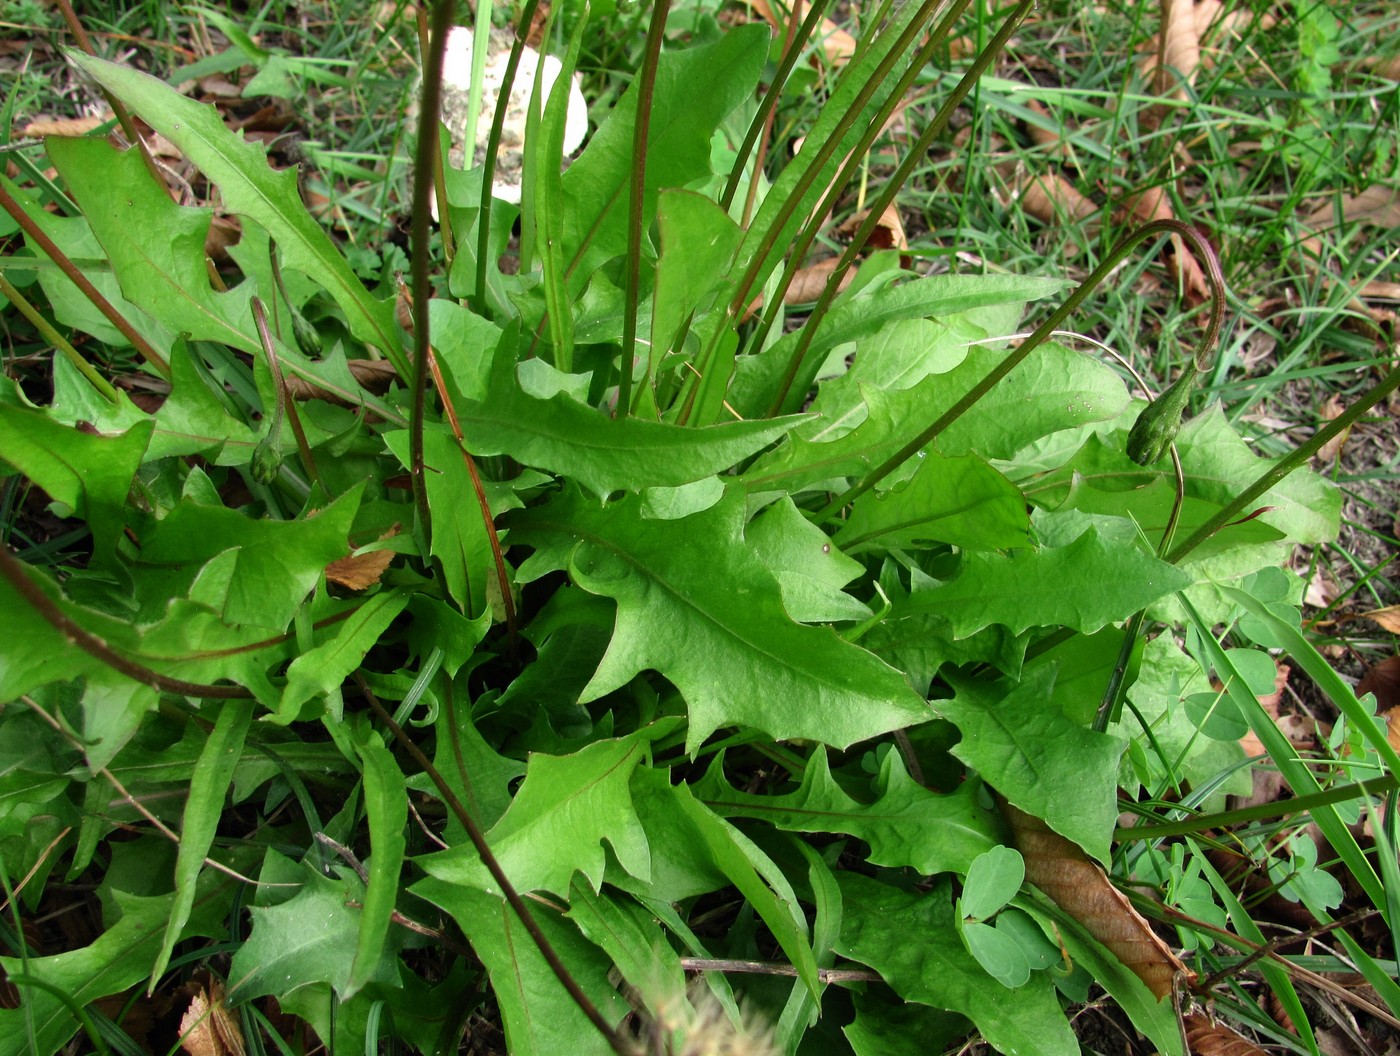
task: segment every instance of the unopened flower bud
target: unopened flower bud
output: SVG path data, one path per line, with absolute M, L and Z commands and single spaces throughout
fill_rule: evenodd
M 1143 409 L 1129 434 L 1126 447 L 1127 454 L 1135 463 L 1145 466 L 1154 464 L 1166 453 L 1181 427 L 1183 415 L 1199 369 L 1193 359 L 1173 384 Z

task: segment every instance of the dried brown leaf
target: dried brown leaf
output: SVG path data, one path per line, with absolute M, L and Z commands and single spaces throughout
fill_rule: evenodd
M 1056 157 L 1068 157 L 1070 153 L 1069 147 L 1062 139 L 1059 133 L 1043 124 L 1026 121 L 1025 125 L 1029 138 L 1038 146 L 1046 149 L 1049 154 Z M 1047 123 L 1052 121 L 1052 114 L 1040 101 L 1032 99 L 1026 103 L 1028 109 Z
M 1369 620 L 1379 625 L 1385 630 L 1393 634 L 1400 634 L 1400 605 L 1394 605 L 1362 613 L 1361 617 Z
M 835 269 L 839 258 L 829 257 L 799 269 L 795 276 L 784 297 L 784 304 L 810 304 L 818 299 Z M 842 278 L 839 288 L 843 289 L 854 279 L 856 268 L 850 268 Z
M 239 1025 L 228 1012 L 224 1003 L 224 990 L 222 984 L 214 980 L 207 991 L 202 987 L 192 1000 L 180 1022 L 181 1046 L 189 1056 L 244 1056 L 245 1046 Z
M 1392 656 L 1369 668 L 1356 687 L 1358 697 L 1369 692 L 1375 694 L 1380 712 L 1390 713 L 1400 709 L 1400 656 Z M 1387 735 L 1393 737 L 1400 732 L 1392 722 L 1392 732 Z
M 354 591 L 364 590 L 377 583 L 395 556 L 395 552 L 387 548 L 360 554 L 354 553 L 330 563 L 325 570 L 326 580 Z M 380 542 L 398 534 L 399 526 L 395 525 L 380 538 Z
M 1314 456 L 1318 464 L 1326 466 L 1336 462 L 1349 436 L 1350 429 L 1348 428 L 1323 446 Z M 1343 401 L 1335 394 L 1330 394 L 1319 408 L 1319 418 L 1324 421 L 1332 421 L 1340 415 L 1346 407 Z
M 1001 808 L 1013 830 L 1016 844 L 1026 862 L 1026 878 L 1084 926 L 1100 942 L 1111 950 L 1160 999 L 1170 994 L 1178 974 L 1190 975 L 1184 965 L 1097 865 L 1077 845 L 1049 829 L 1044 822 L 1002 801 Z
M 1144 76 L 1151 82 L 1153 93 L 1159 97 L 1183 100 L 1187 97 L 1186 86 L 1192 84 L 1200 62 L 1200 47 L 1194 0 L 1160 0 L 1161 19 L 1156 50 L 1143 65 Z
M 908 248 L 908 242 L 904 227 L 897 207 L 893 202 L 886 207 L 866 244 L 867 246 L 878 249 L 896 249 L 905 252 Z M 869 209 L 855 213 L 837 226 L 834 233 L 845 238 L 852 238 L 869 216 Z
M 1042 175 L 1024 176 L 1016 182 L 1015 191 L 1021 207 L 1026 214 L 1046 224 L 1063 223 L 1067 219 L 1075 223 L 1086 222 L 1098 214 L 1098 206 L 1078 191 L 1070 181 L 1057 171 Z
M 1227 1026 L 1215 1023 L 1202 1012 L 1190 1012 L 1182 1017 L 1182 1025 L 1189 1052 L 1195 1056 L 1267 1056 L 1263 1050 Z
M 22 134 L 27 137 L 39 138 L 47 136 L 70 137 L 79 137 L 87 135 L 111 119 L 98 117 L 84 117 L 68 119 L 36 119 L 25 126 Z
M 351 374 L 362 387 L 375 394 L 382 394 L 388 390 L 397 375 L 393 365 L 383 360 L 352 359 L 347 361 Z M 294 399 L 302 400 L 314 398 L 344 406 L 355 406 L 338 395 L 311 383 L 301 377 L 288 375 L 285 379 L 288 394 Z
M 857 45 L 855 38 L 829 18 L 823 18 L 816 33 L 816 37 L 828 62 L 834 65 L 844 65 L 854 55 Z M 746 0 L 749 6 L 764 20 L 780 32 L 785 31 L 786 23 L 767 0 Z
M 1198 303 L 1210 299 L 1210 288 L 1201 265 L 1180 237 L 1171 235 L 1172 254 L 1169 260 L 1169 267 L 1181 285 L 1187 302 Z M 1161 219 L 1176 219 L 1169 196 L 1163 186 L 1157 185 L 1129 198 L 1127 207 L 1133 216 L 1145 223 Z

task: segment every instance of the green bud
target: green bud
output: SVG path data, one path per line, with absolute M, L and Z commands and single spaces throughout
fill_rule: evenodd
M 1198 370 L 1196 363 L 1192 360 L 1173 384 L 1143 409 L 1129 434 L 1126 449 L 1129 458 L 1137 464 L 1145 466 L 1154 464 L 1166 453 L 1181 427 L 1183 417 Z
M 300 312 L 294 311 L 291 313 L 294 336 L 297 344 L 302 353 L 310 358 L 318 358 L 322 350 L 322 341 L 318 331 Z
M 250 472 L 256 482 L 266 485 L 272 484 L 277 478 L 282 460 L 280 436 L 273 432 L 259 442 L 254 451 L 250 464 Z

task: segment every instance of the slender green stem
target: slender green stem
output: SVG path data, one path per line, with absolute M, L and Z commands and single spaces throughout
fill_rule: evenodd
M 836 203 L 858 170 L 867 163 L 867 151 L 882 132 L 885 121 L 883 114 L 861 137 L 793 247 L 786 267 L 759 326 L 747 341 L 750 348 L 761 349 L 781 311 L 788 289 L 806 263 L 806 257 Z M 769 418 L 779 414 L 817 328 L 842 285 L 841 281 L 881 220 L 887 207 L 912 171 L 913 164 L 901 166 L 871 207 L 855 238 L 842 254 L 832 280 L 828 281 L 803 330 L 798 349 L 794 351 L 778 393 L 768 411 Z M 912 60 L 890 94 L 889 101 L 898 104 L 928 62 L 940 48 L 971 0 L 956 0 Z M 928 144 L 941 133 L 965 94 L 954 91 L 906 158 L 922 164 Z M 969 75 L 975 81 L 983 67 L 975 66 Z M 986 62 L 997 54 L 989 46 Z
M 280 464 L 281 424 L 285 412 L 291 426 L 301 460 L 310 480 L 320 484 L 320 476 L 294 402 L 290 396 L 272 336 L 268 329 L 265 311 L 261 301 L 255 296 L 251 301 L 255 324 L 269 367 L 275 389 L 274 414 L 268 434 L 259 444 L 253 455 L 254 473 L 259 461 L 259 452 L 266 443 L 275 454 Z M 297 310 L 288 303 L 291 311 Z
M 628 223 L 628 250 L 625 257 L 625 280 L 622 342 L 620 359 L 618 396 L 614 414 L 626 417 L 629 410 L 636 338 L 636 318 L 639 298 L 643 207 L 651 109 L 660 50 L 671 0 L 655 0 L 646 40 L 643 63 L 638 75 L 638 93 L 629 188 Z
M 1303 465 L 1330 441 L 1350 427 L 1367 411 L 1400 386 L 1400 364 L 1390 370 L 1381 381 L 1297 449 L 1281 458 L 1252 484 L 1213 515 L 1190 536 L 1169 553 L 1165 559 L 1175 564 L 1218 531 L 1239 517 L 1260 497 L 1296 469 Z
M 1273 801 L 1244 808 L 1194 816 L 1177 821 L 1147 826 L 1119 826 L 1114 833 L 1114 841 L 1151 840 L 1200 833 L 1210 829 L 1219 829 L 1261 820 L 1305 813 L 1317 808 L 1358 799 L 1364 796 L 1382 796 L 1400 787 L 1400 775 L 1388 774 L 1381 777 L 1339 786 L 1314 793 L 1307 793 L 1282 801 Z
M 869 101 L 887 82 L 891 72 L 943 0 L 924 0 L 922 6 L 908 23 L 847 108 L 840 120 L 815 154 L 766 231 L 731 300 L 728 312 L 737 320 L 749 301 L 751 293 L 765 264 L 790 220 L 805 199 L 805 195 L 821 174 L 829 160 L 834 156 Z M 885 104 L 890 110 L 902 100 L 892 99 Z
M 781 99 L 782 92 L 803 51 L 803 45 L 810 39 L 820 23 L 830 0 L 815 0 L 798 31 L 795 39 L 785 52 L 773 79 L 736 155 L 736 159 L 719 200 L 721 207 L 727 211 L 731 205 L 743 176 L 749 157 Z M 751 180 L 757 184 L 760 174 L 757 164 Z
M 934 140 L 946 127 L 954 113 L 981 78 L 1034 5 L 1034 0 L 1021 0 L 1020 4 L 1003 22 L 997 33 L 979 53 L 972 65 L 942 104 L 929 125 L 921 134 L 878 196 L 871 202 L 867 215 L 839 260 L 804 326 L 769 412 L 770 416 L 778 414 L 801 367 L 822 320 L 832 304 L 844 278 L 892 202 L 915 168 L 924 164 L 927 151 Z
M 430 347 L 429 318 L 430 282 L 429 278 L 430 198 L 433 193 L 433 161 L 439 150 L 439 125 L 443 60 L 447 34 L 451 26 L 454 4 L 451 0 L 435 0 L 431 17 L 430 46 L 425 56 L 414 180 L 411 237 L 411 258 L 414 334 L 414 355 L 410 421 L 410 469 L 421 553 L 428 554 L 431 535 L 431 515 L 426 487 L 424 457 L 424 432 Z
M 89 363 L 83 358 L 66 338 L 56 330 L 16 287 L 0 272 L 0 293 L 11 302 L 53 347 L 59 350 L 93 387 L 111 404 L 119 405 L 119 396 L 116 389 Z
M 95 287 L 23 209 L 4 186 L 0 183 L 0 206 L 10 215 L 26 234 L 80 290 L 99 311 L 136 349 L 143 359 L 164 378 L 170 380 L 171 374 L 169 363 Z
M 818 521 L 825 520 L 858 497 L 868 491 L 935 438 L 973 406 L 1032 352 L 1114 271 L 1122 260 L 1144 240 L 1162 234 L 1176 234 L 1190 241 L 1207 265 L 1207 275 L 1212 287 L 1212 308 L 1210 322 L 1197 350 L 1197 357 L 1207 354 L 1217 339 L 1223 317 L 1225 295 L 1224 284 L 1214 252 L 1200 234 L 1180 221 L 1163 219 L 1154 221 L 1126 235 L 1078 288 L 1029 337 L 933 423 L 859 482 L 831 501 L 817 516 Z
M 540 0 L 526 0 L 516 25 L 516 35 L 507 62 L 501 94 L 498 98 L 488 139 L 483 165 L 482 184 L 477 225 L 477 245 L 474 307 L 479 312 L 486 312 L 487 259 L 489 248 L 492 191 L 499 147 L 508 107 L 509 93 L 517 72 L 525 44 L 525 38 Z

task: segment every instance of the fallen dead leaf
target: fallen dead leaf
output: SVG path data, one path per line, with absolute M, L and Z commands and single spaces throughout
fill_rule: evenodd
M 1201 265 L 1179 236 L 1173 235 L 1170 239 L 1173 251 L 1168 263 L 1173 274 L 1181 285 L 1186 300 L 1191 303 L 1199 303 L 1210 299 L 1210 289 Z M 1161 219 L 1176 219 L 1169 196 L 1164 186 L 1156 185 L 1128 198 L 1127 208 L 1131 215 L 1145 223 Z
M 346 362 L 353 377 L 366 390 L 376 394 L 386 393 L 397 375 L 393 365 L 384 360 L 353 359 Z M 342 396 L 313 384 L 300 377 L 288 375 L 285 379 L 288 394 L 294 399 L 302 400 L 316 398 L 342 406 L 357 406 Z
M 1159 999 L 1171 994 L 1177 977 L 1195 978 L 1099 867 L 1078 846 L 1052 830 L 1042 821 L 999 799 L 999 805 L 1012 828 L 1017 848 L 1025 858 L 1026 878 L 1084 926 L 1101 943 L 1110 949 Z
M 239 1025 L 228 1012 L 224 1004 L 224 988 L 218 980 L 213 980 L 208 990 L 202 987 L 192 1000 L 180 1023 L 181 1046 L 189 1056 L 244 1056 L 245 1046 Z
M 802 268 L 796 273 L 783 299 L 785 304 L 808 304 L 818 300 L 837 264 L 839 257 L 829 257 Z M 856 268 L 851 268 L 842 278 L 839 288 L 844 289 L 854 278 Z
M 891 201 L 882 214 L 866 245 L 876 249 L 895 249 L 903 252 L 909 249 L 906 233 L 896 204 Z M 847 239 L 852 238 L 871 212 L 867 209 L 855 213 L 836 227 L 835 234 Z
M 395 556 L 395 551 L 383 549 L 360 554 L 355 553 L 330 563 L 325 570 L 326 580 L 354 591 L 364 590 L 377 583 Z M 395 525 L 380 538 L 380 542 L 398 534 L 399 526 Z
M 1319 449 L 1314 458 L 1319 465 L 1330 466 L 1336 462 L 1350 433 L 1349 427 Z M 1345 408 L 1343 401 L 1335 393 L 1328 396 L 1319 408 L 1319 416 L 1322 421 L 1329 422 L 1337 418 Z
M 1303 599 L 1304 604 L 1314 608 L 1325 609 L 1333 604 L 1341 592 L 1341 588 L 1329 571 L 1321 565 L 1317 565 L 1310 576 Z
M 1160 0 L 1161 17 L 1156 50 L 1143 65 L 1143 75 L 1152 85 L 1153 93 L 1159 97 L 1183 100 L 1187 97 L 1186 87 L 1191 85 L 1200 62 L 1200 49 L 1194 0 Z
M 1360 614 L 1360 618 L 1369 620 L 1377 624 L 1387 631 L 1394 634 L 1400 634 L 1400 605 L 1395 605 L 1373 610 Z
M 1265 1056 L 1265 1051 L 1223 1024 L 1213 1022 L 1204 1012 L 1190 1012 L 1182 1017 L 1182 1027 L 1188 1050 L 1194 1056 Z
M 23 130 L 22 134 L 27 137 L 40 138 L 47 136 L 72 137 L 79 137 L 87 135 L 110 120 L 110 116 L 106 118 L 96 117 L 88 117 L 68 119 L 37 119 L 29 123 Z
M 1020 177 L 1014 186 L 1017 199 L 1026 214 L 1046 224 L 1064 223 L 1067 219 L 1076 224 L 1084 223 L 1098 214 L 1099 206 L 1079 192 L 1069 180 L 1057 171 L 1041 175 Z
M 1369 692 L 1377 696 L 1378 712 L 1390 714 L 1400 708 L 1400 656 L 1392 656 L 1369 668 L 1356 687 L 1356 695 L 1361 696 Z
M 828 62 L 834 65 L 844 65 L 855 53 L 857 45 L 855 38 L 829 18 L 823 18 L 816 33 L 816 37 Z M 767 0 L 746 0 L 749 6 L 764 20 L 781 33 L 785 30 L 786 24 Z

